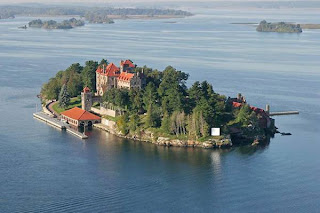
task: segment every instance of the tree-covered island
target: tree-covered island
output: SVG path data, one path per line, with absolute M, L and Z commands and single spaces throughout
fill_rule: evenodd
M 77 27 L 84 26 L 85 24 L 83 20 L 79 20 L 74 18 L 70 18 L 72 19 L 62 21 L 60 23 L 53 20 L 46 21 L 42 21 L 41 19 L 34 20 L 28 23 L 29 27 L 35 28 L 54 29 L 71 29 L 75 27 Z
M 102 12 L 87 12 L 84 17 L 85 17 L 85 18 L 89 23 L 108 24 L 112 24 L 114 23 L 113 19 L 109 18 L 108 15 Z
M 263 22 L 262 20 L 256 29 L 256 30 L 260 32 L 271 32 L 288 33 L 301 33 L 302 31 L 300 24 L 292 24 L 283 22 L 273 23 L 268 23 L 267 21 L 263 20 Z
M 259 141 L 263 141 L 269 133 L 275 133 L 274 120 L 270 118 L 267 111 L 249 105 L 243 96 L 239 95 L 235 98 L 229 98 L 214 91 L 213 86 L 206 81 L 201 82 L 195 81 L 189 89 L 186 85 L 189 75 L 170 66 L 161 71 L 147 67 L 138 67 L 129 60 L 121 61 L 120 68 L 104 59 L 100 63 L 93 61 L 87 61 L 83 67 L 78 63 L 72 65 L 64 71 L 60 71 L 42 87 L 41 96 L 43 100 L 59 99 L 61 106 L 67 108 L 71 97 L 79 97 L 81 93 L 90 92 L 95 93 L 96 97 L 101 97 L 100 104 L 93 104 L 91 108 L 94 112 L 101 107 L 114 110 L 116 116 L 105 115 L 104 118 L 114 122 L 114 131 L 109 131 L 118 135 L 153 142 L 164 145 L 195 146 L 209 147 L 222 146 L 229 146 L 236 143 Z M 211 128 L 220 128 L 221 136 L 211 136 Z

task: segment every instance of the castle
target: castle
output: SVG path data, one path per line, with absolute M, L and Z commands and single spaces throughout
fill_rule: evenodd
M 104 64 L 99 66 L 96 71 L 96 92 L 94 96 L 89 88 L 85 87 L 81 94 L 82 109 L 88 111 L 92 110 L 92 104 L 95 102 L 101 102 L 101 98 L 107 90 L 109 90 L 112 88 L 122 88 L 131 89 L 136 88 L 140 89 L 144 87 L 146 83 L 146 80 L 143 72 L 141 73 L 135 71 L 136 65 L 130 60 L 124 60 L 126 61 L 120 60 L 120 67 L 118 67 L 113 63 L 107 64 L 109 65 Z M 100 113 L 96 112 L 99 114 L 111 114 L 108 112 Z M 101 109 L 106 111 L 110 109 Z
M 101 96 L 108 90 L 112 88 L 128 88 L 126 89 L 138 88 L 140 89 L 145 86 L 145 78 L 144 74 L 139 72 L 135 72 L 136 65 L 130 60 L 120 61 L 120 68 L 113 63 L 108 64 L 110 65 L 100 65 L 96 71 L 96 91 L 97 91 L 96 95 Z

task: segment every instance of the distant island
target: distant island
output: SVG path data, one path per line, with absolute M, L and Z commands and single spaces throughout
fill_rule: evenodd
M 91 12 L 89 12 L 84 15 L 86 16 L 84 16 L 87 21 L 89 21 L 89 23 L 98 23 L 102 24 L 100 23 L 107 24 L 112 24 L 114 23 L 113 19 L 109 18 L 105 13 L 101 12 L 102 13 L 96 12 L 97 13 Z
M 41 5 L 43 6 L 0 6 L 0 18 L 4 19 L 7 18 L 13 18 L 16 16 L 76 16 L 85 17 L 88 22 L 95 23 L 113 23 L 113 19 L 131 19 L 129 18 L 140 19 L 171 18 L 180 18 L 194 15 L 190 12 L 179 10 L 167 9 L 127 8 L 119 8 L 97 7 L 79 7 L 81 6 L 65 7 L 58 6 L 54 7 Z
M 10 11 L 2 10 L 0 8 L 0 19 L 11 19 L 15 18 L 14 12 Z
M 268 23 L 268 22 L 264 20 L 260 22 L 260 23 L 256 29 L 259 32 L 271 32 L 288 33 L 301 33 L 302 31 L 300 24 L 294 24 L 282 22 L 274 23 Z
M 72 65 L 64 71 L 60 71 L 56 75 L 43 85 L 40 96 L 42 100 L 44 111 L 53 117 L 57 117 L 71 126 L 82 128 L 93 126 L 107 131 L 118 136 L 136 140 L 150 142 L 158 145 L 211 148 L 220 147 L 229 147 L 233 144 L 250 143 L 254 145 L 268 141 L 269 136 L 276 132 L 274 121 L 269 115 L 269 108 L 263 109 L 251 106 L 247 103 L 245 97 L 240 94 L 234 98 L 229 98 L 214 91 L 213 86 L 206 81 L 196 82 L 189 88 L 185 85 L 189 75 L 170 66 L 161 71 L 144 66 L 140 68 L 130 60 L 120 60 L 120 67 L 103 59 L 100 63 L 95 61 L 87 61 L 83 67 L 78 63 Z M 78 113 L 85 113 L 93 119 L 82 119 L 73 116 Z
M 301 25 L 299 26 L 303 29 L 301 30 L 308 29 L 320 29 L 320 24 L 314 24 L 302 23 L 300 24 L 294 24 L 298 26 L 299 25 Z M 240 25 L 246 25 L 256 27 L 258 24 L 259 26 L 259 23 L 253 22 L 233 22 L 235 23 L 231 23 L 229 24 Z
M 42 21 L 41 19 L 34 20 L 28 23 L 29 27 L 35 28 L 54 29 L 71 29 L 75 27 L 84 26 L 84 21 L 75 19 L 76 18 L 72 18 L 68 20 L 65 20 L 59 23 L 53 20 L 46 21 Z

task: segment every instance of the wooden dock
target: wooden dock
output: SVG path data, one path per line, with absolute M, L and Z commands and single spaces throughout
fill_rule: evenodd
M 82 139 L 87 139 L 88 137 L 88 136 L 73 129 L 61 121 L 55 118 L 51 117 L 43 112 L 36 112 L 38 113 L 33 113 L 33 116 L 38 119 L 42 121 L 43 121 L 51 126 L 55 127 L 62 130 L 65 130 L 70 133 Z
M 286 111 L 284 112 L 270 112 L 269 115 L 272 116 L 288 115 L 300 114 L 299 113 L 299 111 Z

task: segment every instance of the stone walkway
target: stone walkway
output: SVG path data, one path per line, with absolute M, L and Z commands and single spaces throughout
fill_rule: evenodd
M 46 106 L 49 111 L 53 114 L 59 118 L 60 116 L 60 114 L 55 111 L 54 110 L 52 107 L 56 102 L 57 104 L 57 101 L 52 101 L 51 103 Z

